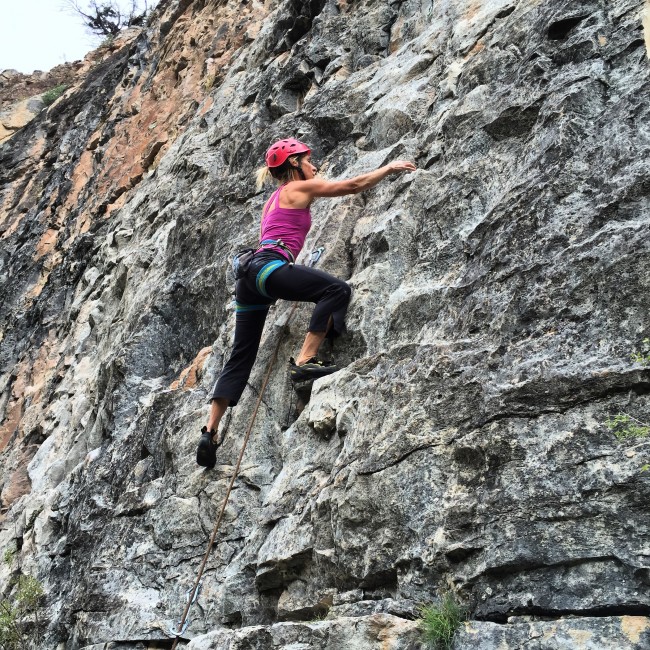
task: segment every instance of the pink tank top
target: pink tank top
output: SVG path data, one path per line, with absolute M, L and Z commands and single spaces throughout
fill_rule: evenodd
M 269 204 L 269 208 L 262 218 L 261 241 L 270 240 L 281 240 L 292 253 L 295 260 L 301 251 L 311 226 L 311 216 L 309 208 L 281 208 L 279 204 L 279 196 L 284 184 L 272 195 Z M 288 254 L 279 247 L 269 245 L 263 247 L 263 250 L 272 250 L 278 252 L 288 259 Z

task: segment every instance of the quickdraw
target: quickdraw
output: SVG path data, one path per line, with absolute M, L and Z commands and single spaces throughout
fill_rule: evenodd
M 188 614 L 192 606 L 197 600 L 201 592 L 203 584 L 203 580 L 200 580 L 194 589 L 190 589 L 187 591 L 186 598 L 189 605 Z M 173 637 L 178 637 L 184 634 L 191 622 L 189 615 L 184 622 L 180 620 L 178 630 L 169 628 L 168 636 Z

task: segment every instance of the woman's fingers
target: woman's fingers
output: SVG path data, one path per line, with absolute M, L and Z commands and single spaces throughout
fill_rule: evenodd
M 391 171 L 400 172 L 402 171 L 407 172 L 416 170 L 416 166 L 412 162 L 408 161 L 395 161 L 390 164 Z

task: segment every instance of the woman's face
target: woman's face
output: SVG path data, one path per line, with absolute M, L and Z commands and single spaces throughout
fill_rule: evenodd
M 301 161 L 301 167 L 306 181 L 314 178 L 318 171 L 318 168 L 312 164 L 311 159 L 311 154 L 307 154 Z

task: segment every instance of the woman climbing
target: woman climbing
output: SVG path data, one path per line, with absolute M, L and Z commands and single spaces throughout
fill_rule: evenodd
M 317 355 L 320 345 L 330 330 L 332 335 L 339 335 L 344 330 L 344 319 L 351 293 L 350 287 L 344 282 L 322 271 L 294 263 L 302 248 L 311 224 L 310 206 L 314 199 L 321 197 L 335 197 L 358 193 L 373 187 L 389 175 L 416 170 L 414 164 L 407 161 L 395 161 L 372 172 L 342 181 L 327 181 L 316 177 L 318 169 L 312 164 L 310 147 L 290 137 L 274 143 L 266 153 L 266 166 L 258 171 L 258 190 L 270 174 L 281 185 L 267 201 L 262 214 L 259 246 L 244 277 L 236 282 L 236 320 L 234 344 L 231 355 L 213 389 L 209 419 L 202 431 L 197 451 L 197 464 L 210 468 L 216 465 L 216 451 L 222 440 L 217 437 L 219 424 L 228 406 L 236 405 L 244 389 L 256 357 L 265 321 L 270 305 L 278 299 L 316 303 L 302 348 L 295 362 L 290 359 L 290 373 L 293 381 L 320 377 L 339 370 L 337 366 L 319 359 Z

